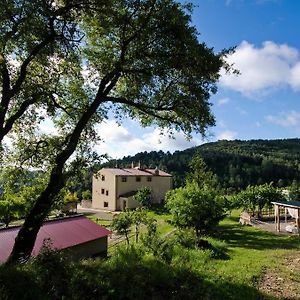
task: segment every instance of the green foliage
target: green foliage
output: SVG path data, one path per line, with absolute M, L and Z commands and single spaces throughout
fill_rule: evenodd
M 141 161 L 147 166 L 155 169 L 155 166 L 172 174 L 175 187 L 183 186 L 185 182 L 187 174 L 189 174 L 191 159 L 196 153 L 201 156 L 208 168 L 214 175 L 217 182 L 217 187 L 223 190 L 229 194 L 235 193 L 245 188 L 249 185 L 258 185 L 272 182 L 277 186 L 279 180 L 286 185 L 290 185 L 294 180 L 300 183 L 300 139 L 287 139 L 279 140 L 221 141 L 205 144 L 181 151 L 175 151 L 172 155 L 170 152 L 156 151 L 138 153 L 133 156 L 128 156 L 116 161 L 115 160 L 102 165 L 113 167 L 116 163 L 121 167 L 129 167 L 132 161 Z
M 92 199 L 92 194 L 90 190 L 86 190 L 82 192 L 82 199 L 84 200 L 88 200 Z
M 212 245 L 212 249 L 200 250 L 195 248 L 192 243 L 186 246 L 179 244 L 179 238 L 175 236 L 175 241 L 167 242 L 171 237 L 164 237 L 165 241 L 172 247 L 171 259 L 165 259 L 159 255 L 154 255 L 151 249 L 142 247 L 138 244 L 133 244 L 117 248 L 114 255 L 104 260 L 96 259 L 83 260 L 79 262 L 70 262 L 64 254 L 45 250 L 42 257 L 31 260 L 27 264 L 5 265 L 0 265 L 0 300 L 39 299 L 55 300 L 62 299 L 135 299 L 139 300 L 162 299 L 213 299 L 217 300 L 228 299 L 238 300 L 243 299 L 271 299 L 275 298 L 259 291 L 257 282 L 261 280 L 267 270 L 281 277 L 292 288 L 292 284 L 296 291 L 298 287 L 297 275 L 300 273 L 295 269 L 292 275 L 289 267 L 285 273 L 277 274 L 278 270 L 283 271 L 286 266 L 286 258 L 297 257 L 300 247 L 299 237 L 278 236 L 247 226 L 242 228 L 238 223 L 238 212 L 234 211 L 233 216 L 222 221 L 214 237 L 204 238 Z M 195 239 L 195 235 L 190 230 L 188 239 Z M 278 292 L 280 285 L 277 281 L 275 286 L 270 285 Z M 180 240 L 187 238 L 187 233 L 183 231 Z
M 260 215 L 263 208 L 268 208 L 272 207 L 271 201 L 281 201 L 285 200 L 285 198 L 281 191 L 277 189 L 271 184 L 267 184 L 256 186 L 249 186 L 234 197 L 235 202 L 237 207 L 241 207 L 250 213 L 254 216 L 255 214 Z
M 298 183 L 294 180 L 290 186 L 288 187 L 287 188 L 289 194 L 288 195 L 288 199 L 291 200 L 296 200 L 296 201 L 300 200 L 300 184 Z
M 5 194 L 0 197 L 0 220 L 8 227 L 9 223 L 13 221 L 14 220 L 24 217 L 25 213 L 25 202 L 23 198 L 13 193 L 6 192 Z
M 189 164 L 190 169 L 191 169 L 190 173 L 188 173 L 187 177 L 186 182 L 192 182 L 196 183 L 199 187 L 200 188 L 204 188 L 206 187 L 211 188 L 215 186 L 216 186 L 216 180 L 213 173 L 210 170 L 209 171 L 205 162 L 199 153 L 196 153 L 191 160 Z
M 161 128 L 166 128 L 170 133 L 181 130 L 188 136 L 195 132 L 205 135 L 207 128 L 215 123 L 209 100 L 210 96 L 216 92 L 219 72 L 223 66 L 228 72 L 232 68 L 226 63 L 225 56 L 232 53 L 233 49 L 223 50 L 218 54 L 199 39 L 199 34 L 191 24 L 191 7 L 172 0 L 146 1 L 89 0 L 75 1 L 25 1 L 9 0 L 1 4 L 0 23 L 3 33 L 0 39 L 1 58 L 0 71 L 0 148 L 6 150 L 4 160 L 8 165 L 12 163 L 21 165 L 25 168 L 47 170 L 48 175 L 46 187 L 38 196 L 31 211 L 27 216 L 16 242 L 11 259 L 16 260 L 19 255 L 26 256 L 24 250 L 31 252 L 26 245 L 32 245 L 36 236 L 28 234 L 39 230 L 29 230 L 32 226 L 37 227 L 59 200 L 59 193 L 72 173 L 75 177 L 74 169 L 81 169 L 85 161 L 92 156 L 92 146 L 99 139 L 95 126 L 111 116 L 121 119 L 127 117 L 138 120 L 143 126 L 156 125 Z M 45 119 L 54 123 L 54 133 L 46 133 L 39 130 L 41 123 Z M 15 134 L 10 148 L 4 146 L 2 140 L 8 134 Z M 87 188 L 79 182 L 74 181 L 67 187 L 73 194 L 72 185 L 81 191 Z
M 147 224 L 149 219 L 148 215 L 147 217 L 147 212 L 145 209 L 141 208 L 137 208 L 131 212 L 131 216 L 132 224 L 135 225 L 135 229 L 136 243 L 137 243 L 139 239 L 139 235 L 140 229 L 141 224 Z
M 223 200 L 214 190 L 208 189 L 201 189 L 196 183 L 188 183 L 185 187 L 176 189 L 168 192 L 166 196 L 166 204 L 172 216 L 172 220 L 176 227 L 181 228 L 193 228 L 195 231 L 198 237 L 203 234 L 209 231 L 217 225 L 221 219 L 225 218 L 225 210 L 223 204 Z
M 132 220 L 130 211 L 127 211 L 123 212 L 114 217 L 112 222 L 111 224 L 111 228 L 116 231 L 120 234 L 124 234 L 126 238 L 127 243 L 129 246 L 129 239 L 128 235 L 130 227 L 132 224 Z
M 74 202 L 78 202 L 78 199 L 79 201 L 76 191 L 75 193 L 69 192 L 71 191 L 67 191 L 63 198 L 64 203 Z
M 150 207 L 151 205 L 151 188 L 147 187 L 141 187 L 134 196 L 134 200 L 136 200 L 141 206 L 146 207 Z

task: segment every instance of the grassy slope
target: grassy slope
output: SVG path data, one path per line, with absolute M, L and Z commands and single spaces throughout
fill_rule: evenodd
M 236 210 L 231 216 L 223 220 L 215 233 L 214 237 L 210 238 L 211 243 L 220 244 L 225 248 L 226 255 L 226 259 L 212 259 L 208 254 L 201 251 L 193 250 L 189 250 L 185 253 L 180 253 L 181 263 L 204 278 L 210 297 L 216 299 L 238 299 L 242 297 L 245 299 L 256 299 L 259 297 L 265 297 L 258 290 L 261 279 L 266 272 L 279 272 L 283 280 L 288 280 L 293 286 L 299 284 L 300 272 L 297 271 L 292 274 L 286 271 L 285 265 L 286 263 L 285 258 L 291 256 L 300 256 L 300 237 L 278 236 L 274 235 L 249 226 L 241 226 L 238 222 L 239 213 Z M 163 211 L 156 210 L 149 212 L 149 215 L 157 219 L 158 230 L 163 236 L 175 229 L 168 221 L 172 218 Z
M 239 212 L 235 211 L 231 216 L 222 221 L 214 237 L 210 239 L 212 243 L 217 243 L 224 242 L 226 249 L 227 259 L 206 259 L 196 253 L 193 259 L 187 259 L 186 264 L 192 263 L 191 268 L 200 273 L 203 278 L 207 281 L 208 285 L 216 288 L 213 293 L 214 297 L 221 299 L 226 295 L 233 299 L 238 299 L 243 296 L 249 299 L 254 299 L 261 295 L 256 291 L 265 272 L 271 272 L 273 270 L 280 273 L 284 280 L 289 280 L 293 285 L 297 286 L 299 282 L 300 271 L 292 274 L 286 271 L 285 264 L 285 258 L 291 256 L 296 256 L 300 257 L 300 238 L 296 236 L 292 237 L 288 236 L 277 236 L 249 226 L 241 226 L 238 222 L 239 216 Z M 164 222 L 170 219 L 169 215 L 150 213 L 159 220 L 158 223 L 162 222 L 162 232 L 166 233 L 169 230 L 173 230 L 172 226 Z
M 276 236 L 270 233 L 264 232 L 254 228 L 246 226 L 243 227 L 238 224 L 238 218 L 237 213 L 230 218 L 225 219 L 221 224 L 217 234 L 218 238 L 226 242 L 229 256 L 229 260 L 214 260 L 205 265 L 201 271 L 212 281 L 219 280 L 229 282 L 239 285 L 246 285 L 250 287 L 257 287 L 265 271 L 275 270 L 277 268 L 284 270 L 284 258 L 290 255 L 300 255 L 300 237 Z M 241 291 L 235 290 L 229 291 L 230 286 L 220 284 L 220 292 L 230 293 L 233 295 Z

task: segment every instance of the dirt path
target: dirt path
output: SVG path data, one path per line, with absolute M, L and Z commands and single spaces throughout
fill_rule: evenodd
M 282 266 L 278 266 L 275 270 L 266 270 L 264 275 L 260 283 L 259 289 L 263 292 L 280 299 L 300 300 L 300 252 L 298 252 L 297 255 L 290 256 L 285 258 Z

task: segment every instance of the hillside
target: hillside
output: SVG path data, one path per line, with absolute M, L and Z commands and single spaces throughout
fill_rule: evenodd
M 300 181 L 300 139 L 285 139 L 281 140 L 257 140 L 243 141 L 239 140 L 231 141 L 221 141 L 208 143 L 181 151 L 177 151 L 172 154 L 168 152 L 166 154 L 162 151 L 142 152 L 132 156 L 128 156 L 118 160 L 113 160 L 101 166 L 111 166 L 126 167 L 130 166 L 132 162 L 136 163 L 140 161 L 143 166 L 152 167 L 156 166 L 174 175 L 174 183 L 176 187 L 182 184 L 186 174 L 189 170 L 189 164 L 190 160 L 195 153 L 199 152 L 208 166 L 217 176 L 220 187 L 227 189 L 228 191 L 241 189 L 250 184 L 260 184 L 273 181 L 276 186 L 285 186 L 291 184 L 293 180 Z

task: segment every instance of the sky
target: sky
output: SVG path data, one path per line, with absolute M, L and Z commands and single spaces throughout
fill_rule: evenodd
M 114 159 L 144 151 L 160 150 L 173 152 L 206 143 L 224 139 L 230 140 L 237 139 L 243 140 L 256 139 L 278 139 L 299 137 L 300 129 L 300 0 L 195 0 L 191 2 L 195 5 L 192 17 L 192 23 L 200 33 L 199 39 L 217 52 L 225 48 L 236 47 L 235 53 L 228 57 L 228 62 L 241 72 L 239 76 L 223 73 L 218 84 L 218 93 L 211 97 L 212 111 L 216 118 L 216 126 L 209 130 L 207 138 L 203 139 L 198 135 L 194 134 L 191 140 L 187 141 L 182 133 L 174 133 L 174 139 L 170 139 L 157 128 L 142 128 L 135 122 L 131 120 L 125 120 L 120 127 L 112 118 L 105 123 L 99 124 L 97 128 L 103 141 L 98 143 L 96 150 L 100 153 L 106 153 Z

